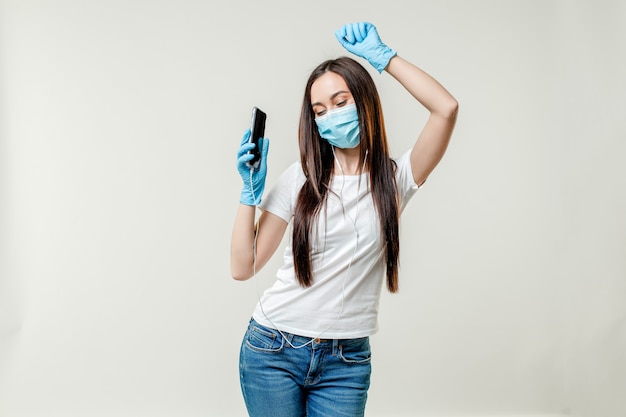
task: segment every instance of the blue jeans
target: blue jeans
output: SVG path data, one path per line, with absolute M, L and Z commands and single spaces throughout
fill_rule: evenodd
M 240 358 L 240 381 L 243 395 L 249 415 L 253 417 L 304 417 L 334 416 L 356 417 L 364 415 L 368 389 L 370 384 L 371 358 L 369 338 L 343 339 L 316 339 L 302 348 L 298 348 L 312 339 L 283 332 L 284 337 L 276 330 L 262 326 L 252 319 L 241 345 Z

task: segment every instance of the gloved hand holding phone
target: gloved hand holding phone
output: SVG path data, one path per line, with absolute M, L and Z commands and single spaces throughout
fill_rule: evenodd
M 251 151 L 257 146 L 253 143 L 249 142 L 251 131 L 247 130 L 243 136 L 237 155 L 237 168 L 240 175 L 242 177 L 243 185 L 240 198 L 240 202 L 245 205 L 254 206 L 260 204 L 265 185 L 267 170 L 267 158 L 269 146 L 269 139 L 260 137 L 258 145 L 261 151 L 261 157 L 257 168 L 253 167 L 249 163 L 254 157 Z

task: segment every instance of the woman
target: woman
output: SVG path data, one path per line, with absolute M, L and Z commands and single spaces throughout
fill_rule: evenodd
M 245 133 L 238 155 L 238 168 L 243 180 L 243 189 L 231 241 L 231 272 L 235 279 L 244 280 L 254 276 L 274 254 L 288 226 L 292 222 L 291 244 L 284 251 L 284 265 L 278 270 L 276 283 L 260 298 L 243 341 L 240 356 L 241 387 L 250 416 L 360 416 L 364 414 L 371 373 L 369 337 L 377 331 L 378 304 L 383 279 L 391 292 L 398 291 L 398 261 L 399 253 L 398 218 L 410 198 L 426 180 L 443 156 L 454 127 L 458 105 L 455 99 L 434 79 L 404 59 L 382 42 L 375 27 L 369 23 L 354 23 L 343 27 L 334 34 L 346 50 L 369 61 L 379 72 L 387 71 L 431 113 L 413 147 L 395 161 L 390 158 L 379 96 L 370 74 L 353 59 L 345 57 L 324 62 L 313 71 L 306 85 L 299 126 L 300 161 L 287 169 L 270 192 L 263 197 L 269 140 L 260 141 L 262 158 L 258 169 L 249 167 L 253 145 L 248 143 L 249 132 Z M 261 214 L 255 226 L 255 207 L 262 198 Z

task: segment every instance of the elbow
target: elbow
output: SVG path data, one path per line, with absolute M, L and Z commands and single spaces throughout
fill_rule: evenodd
M 231 269 L 231 277 L 236 281 L 245 281 L 251 278 L 251 274 L 244 273 L 243 271 L 239 271 L 237 270 Z
M 458 114 L 459 104 L 458 102 L 455 98 L 451 97 L 450 98 L 443 107 L 442 110 L 442 115 L 447 119 L 452 120 L 456 120 L 457 114 Z
M 240 276 L 232 275 L 233 280 L 240 282 L 241 282 L 245 281 L 249 279 L 249 277 Z
M 457 101 L 452 97 L 444 102 L 439 103 L 438 108 L 431 110 L 431 116 L 447 126 L 452 127 L 455 125 L 458 112 L 459 105 Z
M 230 270 L 231 272 L 231 277 L 236 281 L 243 281 L 247 280 L 252 277 L 253 273 L 252 268 L 247 268 L 236 262 L 232 262 Z

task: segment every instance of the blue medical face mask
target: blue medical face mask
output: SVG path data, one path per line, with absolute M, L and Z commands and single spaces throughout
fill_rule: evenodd
M 356 105 L 353 103 L 340 108 L 328 111 L 322 116 L 315 119 L 320 136 L 326 140 L 335 147 L 344 149 L 349 148 L 354 148 L 359 145 L 360 140 L 358 115 Z

